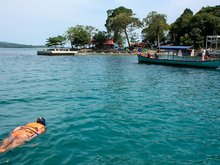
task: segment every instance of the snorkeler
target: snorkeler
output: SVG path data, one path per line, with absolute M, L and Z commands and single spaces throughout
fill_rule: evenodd
M 30 123 L 26 124 L 28 125 L 18 127 L 11 132 L 9 136 L 0 143 L 0 153 L 2 153 L 8 150 L 12 149 L 21 145 L 35 137 L 39 135 L 40 134 L 44 133 L 46 130 L 46 122 L 44 118 L 43 117 L 39 117 L 36 122 Z

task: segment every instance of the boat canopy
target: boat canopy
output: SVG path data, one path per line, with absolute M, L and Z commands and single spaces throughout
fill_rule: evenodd
M 193 47 L 191 46 L 160 46 L 160 49 L 173 50 L 187 50 Z

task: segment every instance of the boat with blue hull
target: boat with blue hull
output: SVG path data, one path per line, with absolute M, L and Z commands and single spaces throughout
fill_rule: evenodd
M 220 67 L 220 58 L 215 58 L 210 56 L 206 58 L 208 59 L 202 60 L 203 59 L 199 55 L 194 53 L 194 51 L 191 46 L 161 46 L 159 50 L 160 50 L 160 52 L 153 55 L 146 54 L 140 53 L 142 54 L 138 54 L 138 59 L 139 63 L 143 63 L 158 64 L 164 65 L 183 66 L 191 67 L 210 68 L 216 68 Z

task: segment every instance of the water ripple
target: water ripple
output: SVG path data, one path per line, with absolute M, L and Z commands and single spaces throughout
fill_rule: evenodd
M 47 132 L 24 145 L 0 155 L 0 164 L 98 164 L 220 164 L 220 159 L 220 135 L 220 104 L 219 71 L 199 69 L 169 67 L 165 66 L 138 64 L 136 56 L 98 56 L 52 57 L 36 56 L 36 51 L 31 49 L 0 50 L 0 106 L 0 120 L 1 130 L 0 139 L 4 138 L 16 127 L 35 120 L 39 116 L 44 116 L 48 122 Z

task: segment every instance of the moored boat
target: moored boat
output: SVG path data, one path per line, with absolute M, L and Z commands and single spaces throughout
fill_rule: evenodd
M 73 51 L 69 49 L 46 49 L 48 50 L 43 50 L 37 51 L 37 55 L 44 55 L 49 56 L 64 55 L 75 55 L 79 52 L 75 51 Z
M 192 67 L 211 68 L 216 68 L 220 67 L 220 59 L 218 58 L 214 58 L 210 57 L 206 58 L 208 59 L 202 60 L 201 56 L 195 55 L 194 51 L 191 46 L 161 46 L 160 49 L 160 53 L 153 55 L 149 56 L 149 55 L 142 54 L 138 54 L 138 61 L 141 63 L 161 64 L 164 65 L 184 66 Z

